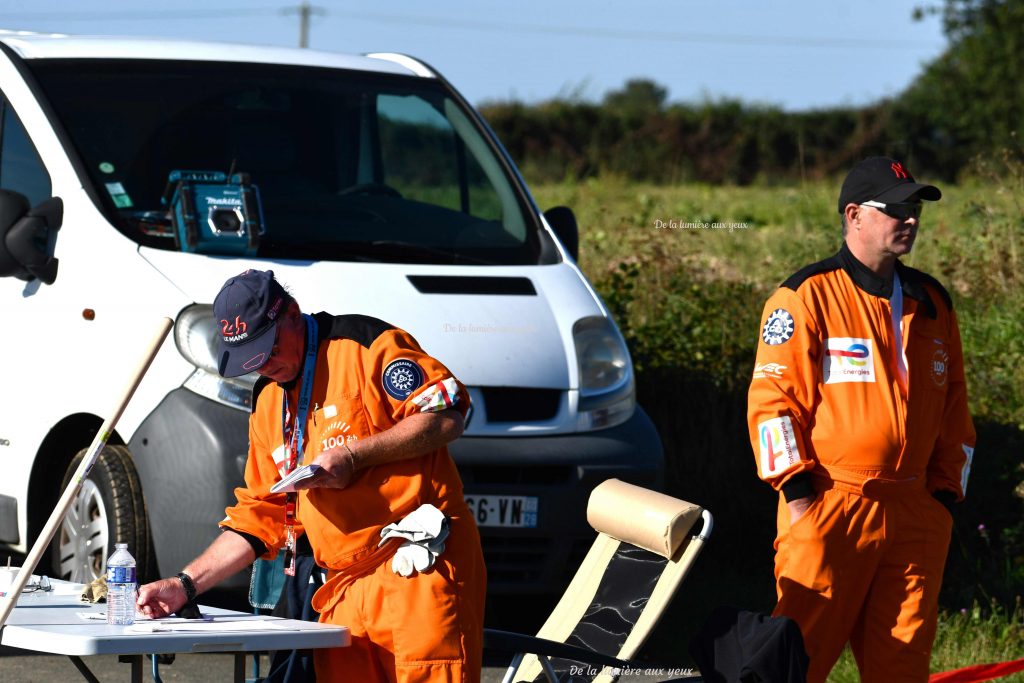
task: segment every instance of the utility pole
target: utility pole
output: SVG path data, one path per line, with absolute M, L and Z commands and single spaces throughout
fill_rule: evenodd
M 311 15 L 325 16 L 326 12 L 323 8 L 310 5 L 309 0 L 302 0 L 299 6 L 283 8 L 282 13 L 286 15 L 298 14 L 300 18 L 299 48 L 308 48 L 309 44 L 309 27 Z

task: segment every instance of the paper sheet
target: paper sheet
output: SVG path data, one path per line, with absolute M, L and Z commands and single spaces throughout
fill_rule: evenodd
M 135 623 L 124 628 L 129 632 L 145 633 L 164 632 L 222 632 L 245 631 L 291 630 L 274 621 L 252 619 L 248 620 L 223 621 L 169 620 L 162 619 Z
M 288 475 L 271 487 L 270 493 L 291 492 L 295 490 L 294 485 L 299 482 L 312 477 L 320 470 L 320 466 L 315 464 L 310 464 L 294 470 Z

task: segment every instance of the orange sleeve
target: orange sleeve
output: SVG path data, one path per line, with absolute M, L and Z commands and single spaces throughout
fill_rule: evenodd
M 261 540 L 269 550 L 264 559 L 274 559 L 279 548 L 283 547 L 285 540 L 285 493 L 272 494 L 268 491 L 282 476 L 279 467 L 284 467 L 284 445 L 273 450 L 267 446 L 260 432 L 261 417 L 254 412 L 249 424 L 249 451 L 245 471 L 245 485 L 235 489 L 236 503 L 226 509 L 226 518 L 220 522 L 220 527 L 251 535 Z M 296 534 L 302 534 L 301 525 L 296 524 Z
M 976 435 L 968 407 L 962 346 L 956 315 L 950 310 L 950 338 L 948 368 L 949 385 L 941 424 L 927 472 L 927 484 L 930 492 L 949 491 L 955 493 L 957 501 L 964 498 L 973 458 Z
M 792 289 L 780 288 L 768 300 L 763 311 L 754 371 L 748 394 L 748 427 L 750 439 L 757 462 L 759 476 L 779 491 L 796 475 L 814 468 L 815 462 L 808 448 L 812 412 L 816 399 L 822 343 L 818 325 L 802 299 Z
M 386 429 L 404 418 L 419 412 L 434 412 L 454 408 L 465 417 L 471 403 L 466 389 L 441 362 L 425 353 L 410 334 L 400 329 L 391 329 L 379 336 L 370 347 L 364 362 L 364 397 L 368 412 L 378 428 Z

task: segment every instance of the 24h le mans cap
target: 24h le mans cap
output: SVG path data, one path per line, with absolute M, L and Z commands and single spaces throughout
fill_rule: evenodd
M 270 271 L 248 270 L 225 281 L 214 302 L 214 315 L 220 330 L 220 351 L 217 370 L 223 377 L 236 377 L 258 370 L 269 358 L 276 340 L 276 329 L 278 318 L 283 312 L 289 297 Z
M 936 201 L 941 198 L 941 191 L 935 186 L 917 183 L 906 167 L 899 161 L 886 157 L 871 157 L 860 162 L 851 169 L 843 183 L 838 200 L 838 213 L 843 214 L 848 203 L 859 204 L 871 200 L 883 203 L 893 203 L 904 202 L 916 193 L 921 200 Z

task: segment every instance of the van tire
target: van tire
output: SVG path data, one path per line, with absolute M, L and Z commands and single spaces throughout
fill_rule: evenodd
M 53 572 L 59 578 L 80 583 L 88 583 L 105 574 L 106 560 L 117 542 L 127 543 L 129 551 L 135 559 L 140 583 L 156 571 L 147 514 L 140 482 L 128 447 L 108 444 L 97 458 L 54 536 L 50 549 Z M 89 449 L 83 449 L 70 462 L 63 477 L 61 491 L 65 490 Z

